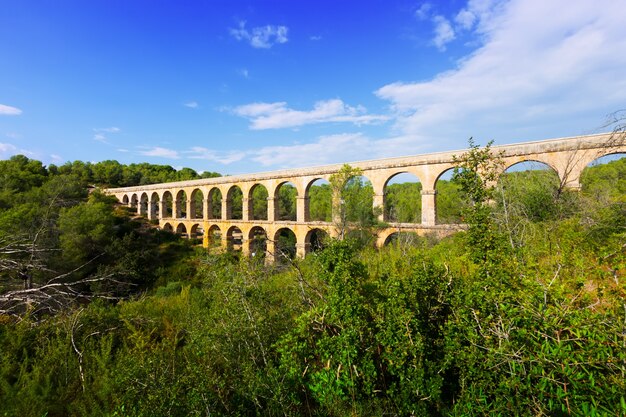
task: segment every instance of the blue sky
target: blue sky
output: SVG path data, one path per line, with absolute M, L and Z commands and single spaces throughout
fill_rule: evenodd
M 19 0 L 0 0 L 0 159 L 21 153 L 49 164 L 74 160 L 97 161 L 113 158 L 123 163 L 148 162 L 232 174 L 397 156 L 464 148 L 472 135 L 480 144 L 492 139 L 498 144 L 602 132 L 607 115 L 626 106 L 626 4 L 623 0 L 398 1 L 245 1 Z

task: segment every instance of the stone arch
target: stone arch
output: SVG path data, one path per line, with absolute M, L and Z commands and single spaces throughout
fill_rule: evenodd
M 160 206 L 161 208 L 159 195 L 157 192 L 153 192 L 150 198 L 150 204 L 148 210 L 148 218 L 152 220 L 160 217 Z
M 297 237 L 294 231 L 288 227 L 281 227 L 274 234 L 274 260 L 280 263 L 287 262 L 295 258 L 297 251 Z
M 322 177 L 317 177 L 309 181 L 306 185 L 304 194 L 305 200 L 305 221 L 319 221 L 332 222 L 332 189 L 327 179 Z
M 325 230 L 318 228 L 313 228 L 306 233 L 305 240 L 305 254 L 316 252 L 322 250 L 325 246 L 329 238 L 328 234 Z
M 161 198 L 161 202 L 160 215 L 164 218 L 173 218 L 173 212 L 174 202 L 172 194 L 170 191 L 167 190 L 163 192 Z
M 174 209 L 175 213 L 173 213 L 175 218 L 187 218 L 188 213 L 187 212 L 187 195 L 184 189 L 180 189 L 176 194 L 174 205 Z
M 188 237 L 187 230 L 187 229 L 184 223 L 182 223 L 182 222 L 178 224 L 176 228 L 176 234 L 180 235 L 184 237 Z
M 267 231 L 263 227 L 259 226 L 253 226 L 248 233 L 249 250 L 251 258 L 260 259 L 265 259 L 267 250 Z
M 227 250 L 232 251 L 241 251 L 243 242 L 243 234 L 240 228 L 236 226 L 231 226 L 227 231 L 226 237 L 227 241 Z
M 221 246 L 222 240 L 222 235 L 221 237 L 222 232 L 219 226 L 214 224 L 215 225 L 211 225 L 206 233 L 209 247 L 217 247 Z
M 127 194 L 125 194 L 122 196 L 121 203 L 124 205 L 128 206 L 130 202 L 130 200 Z
M 434 186 L 435 208 L 435 223 L 440 224 L 457 224 L 463 221 L 462 213 L 465 203 L 461 195 L 459 186 L 451 181 L 453 171 L 455 167 L 450 167 L 440 172 L 435 181 Z
M 268 220 L 268 200 L 269 194 L 266 186 L 259 183 L 255 183 L 250 189 L 248 193 L 249 210 L 250 216 L 250 220 Z
M 189 212 L 189 219 L 203 219 L 204 205 L 205 203 L 204 198 L 204 194 L 202 190 L 196 187 L 191 193 L 190 197 Z
M 191 227 L 190 229 L 189 238 L 194 239 L 202 239 L 204 234 L 204 231 L 201 223 L 194 223 Z
M 349 222 L 350 223 L 356 222 L 362 225 L 369 225 L 375 223 L 376 218 L 374 211 L 374 196 L 373 183 L 365 174 L 350 176 L 343 185 L 341 198 L 339 202 L 339 214 L 341 217 L 341 223 Z
M 422 200 L 422 185 L 417 175 L 407 170 L 403 170 L 394 173 L 388 177 L 383 186 L 383 220 L 388 222 L 409 223 L 421 223 L 422 216 L 421 212 Z
M 146 215 L 148 212 L 149 201 L 149 197 L 147 193 L 143 192 L 141 195 L 139 205 L 139 209 L 138 213 L 141 215 Z
M 497 191 L 494 196 L 494 204 L 502 210 L 506 209 L 507 216 L 519 216 L 532 221 L 540 221 L 554 218 L 560 211 L 562 193 L 561 180 L 556 169 L 547 163 L 537 159 L 525 159 L 509 165 L 499 177 L 497 183 Z
M 134 195 L 133 193 L 130 199 L 130 207 L 136 209 L 138 209 L 139 202 L 139 198 L 137 194 L 135 193 Z
M 615 151 L 611 151 L 601 155 L 588 162 L 581 171 L 579 183 L 580 181 L 581 190 L 584 195 L 592 198 L 596 201 L 601 201 L 607 204 L 611 204 L 616 201 L 626 202 L 626 179 L 623 174 L 626 170 L 626 150 L 621 152 Z
M 173 227 L 170 223 L 166 223 L 162 226 L 162 230 L 167 231 L 171 233 L 174 233 Z
M 297 206 L 298 190 L 296 184 L 290 180 L 279 182 L 275 189 L 273 197 L 275 201 L 276 219 L 278 221 L 296 221 L 297 217 Z
M 384 239 L 382 246 L 387 246 L 392 244 L 396 244 L 402 246 L 409 245 L 413 245 L 420 241 L 421 237 L 416 232 L 394 231 L 389 232 Z
M 243 193 L 241 187 L 237 185 L 232 185 L 229 189 L 227 193 L 226 200 L 226 218 L 232 220 L 241 220 L 243 217 Z
M 217 187 L 212 187 L 208 193 L 207 201 L 208 207 L 208 219 L 222 219 L 222 194 L 221 190 Z
M 548 168 L 558 175 L 558 170 L 548 161 L 541 160 L 541 158 L 525 158 L 521 159 L 517 159 L 513 161 L 509 160 L 505 160 L 504 167 L 502 173 L 510 172 L 514 172 L 520 170 L 520 168 L 526 170 L 532 170 Z M 542 166 L 542 168 L 537 168 L 536 165 Z

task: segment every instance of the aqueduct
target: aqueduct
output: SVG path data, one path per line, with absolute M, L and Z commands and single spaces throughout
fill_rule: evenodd
M 282 232 L 289 231 L 295 235 L 297 256 L 303 257 L 310 251 L 317 232 L 333 237 L 339 234 L 336 209 L 333 210 L 332 222 L 311 220 L 309 205 L 311 185 L 318 180 L 327 180 L 342 169 L 343 163 L 325 166 L 260 173 L 111 189 L 105 190 L 124 204 L 136 209 L 138 214 L 157 222 L 161 228 L 191 237 L 202 237 L 205 248 L 216 243 L 225 248 L 234 245 L 240 246 L 244 255 L 254 254 L 253 245 L 257 236 L 267 237 L 264 249 L 271 259 L 275 254 L 275 243 Z M 384 212 L 378 217 L 386 225 L 377 231 L 377 245 L 382 246 L 390 235 L 400 232 L 414 232 L 420 235 L 432 233 L 440 236 L 452 233 L 463 226 L 456 224 L 438 224 L 436 220 L 436 181 L 454 166 L 454 155 L 459 156 L 468 150 L 451 151 L 350 163 L 350 167 L 359 168 L 371 184 L 374 192 L 373 206 L 385 207 L 385 191 L 390 179 L 399 174 L 408 173 L 418 178 L 421 185 L 421 223 L 391 223 Z M 520 162 L 533 161 L 544 163 L 555 171 L 564 187 L 579 189 L 582 170 L 597 158 L 607 155 L 626 152 L 626 145 L 622 137 L 617 140 L 614 134 L 599 134 L 505 145 L 492 147 L 493 154 L 500 154 L 503 162 L 503 170 Z M 297 193 L 295 219 L 283 219 L 279 217 L 277 202 L 279 188 L 286 183 L 292 183 Z M 265 218 L 260 219 L 253 215 L 253 190 L 262 185 L 267 191 L 267 209 Z M 241 214 L 233 218 L 233 201 L 237 188 L 242 196 Z M 333 196 L 333 208 L 339 207 L 338 196 Z

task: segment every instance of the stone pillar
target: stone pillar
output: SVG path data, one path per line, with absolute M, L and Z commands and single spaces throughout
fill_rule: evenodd
M 276 199 L 268 196 L 267 201 L 267 220 L 271 222 L 276 221 L 277 216 L 277 212 Z
M 139 215 L 143 215 L 147 214 L 148 204 L 149 203 L 142 201 L 144 200 L 140 200 L 138 204 L 138 213 Z
M 375 194 L 373 197 L 373 209 L 375 214 L 377 208 L 380 208 L 380 212 L 377 217 L 378 217 L 378 221 L 383 222 L 387 219 L 385 219 L 384 200 L 384 194 Z
M 232 212 L 232 204 L 229 204 L 227 196 L 226 198 L 222 198 L 221 204 L 222 204 L 221 214 L 222 216 L 222 220 L 226 220 L 230 219 Z
M 204 220 L 208 220 L 211 206 L 210 204 L 210 200 L 207 199 L 203 201 L 203 206 L 202 204 L 203 211 L 202 215 Z
M 250 239 L 249 239 L 244 236 L 242 239 L 241 250 L 242 256 L 248 258 L 250 255 Z
M 186 218 L 189 219 L 194 219 L 195 217 L 195 206 L 193 203 L 193 199 L 188 199 L 186 202 Z
M 177 198 L 173 198 L 172 201 L 172 217 L 177 219 L 181 217 L 182 213 L 182 209 L 181 205 L 182 201 L 178 200 Z
M 342 224 L 342 212 L 341 214 L 343 202 L 340 192 L 333 192 L 331 205 L 332 207 L 332 222 L 338 225 Z
M 429 226 L 434 226 L 436 223 L 436 190 L 421 190 L 422 200 L 422 206 L 421 210 L 422 218 L 422 225 Z
M 302 259 L 306 256 L 307 252 L 307 245 L 304 243 L 296 243 L 296 256 Z
M 253 199 L 245 198 L 244 196 L 242 203 L 242 220 L 245 221 L 251 220 L 253 218 L 252 207 Z
M 167 208 L 166 201 L 163 199 L 158 202 L 159 206 L 159 213 L 158 217 L 161 219 L 166 218 L 167 214 Z
M 274 263 L 276 254 L 274 241 L 268 239 L 266 242 L 266 251 L 265 264 L 267 265 L 272 264 Z
M 300 223 L 309 222 L 310 220 L 310 213 L 309 209 L 310 197 L 297 197 L 297 214 L 296 221 Z
M 157 219 L 157 202 L 151 201 L 148 204 L 148 219 L 151 220 Z

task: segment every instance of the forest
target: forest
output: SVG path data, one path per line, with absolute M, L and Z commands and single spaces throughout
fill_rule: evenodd
M 376 250 L 367 238 L 367 231 L 381 226 L 371 208 L 371 186 L 358 179 L 347 180 L 345 196 L 356 238 L 325 241 L 322 249 L 304 258 L 270 265 L 232 253 L 210 252 L 188 239 L 160 230 L 101 192 L 99 188 L 183 180 L 220 175 L 148 164 L 122 165 L 114 161 L 44 166 L 41 162 L 17 155 L 0 163 L 0 416 L 355 416 L 626 415 L 626 157 L 585 168 L 579 190 L 567 190 L 552 170 L 511 170 L 498 177 L 498 157 L 470 142 L 470 150 L 459 157 L 452 178 L 441 182 L 440 220 L 463 221 L 467 229 L 441 240 L 431 236 L 410 236 Z M 389 221 L 420 222 L 419 182 L 389 184 L 385 212 Z M 330 221 L 331 183 L 311 188 L 311 218 Z M 284 187 L 281 219 L 294 215 L 293 190 Z M 254 215 L 262 216 L 263 205 L 257 206 Z

